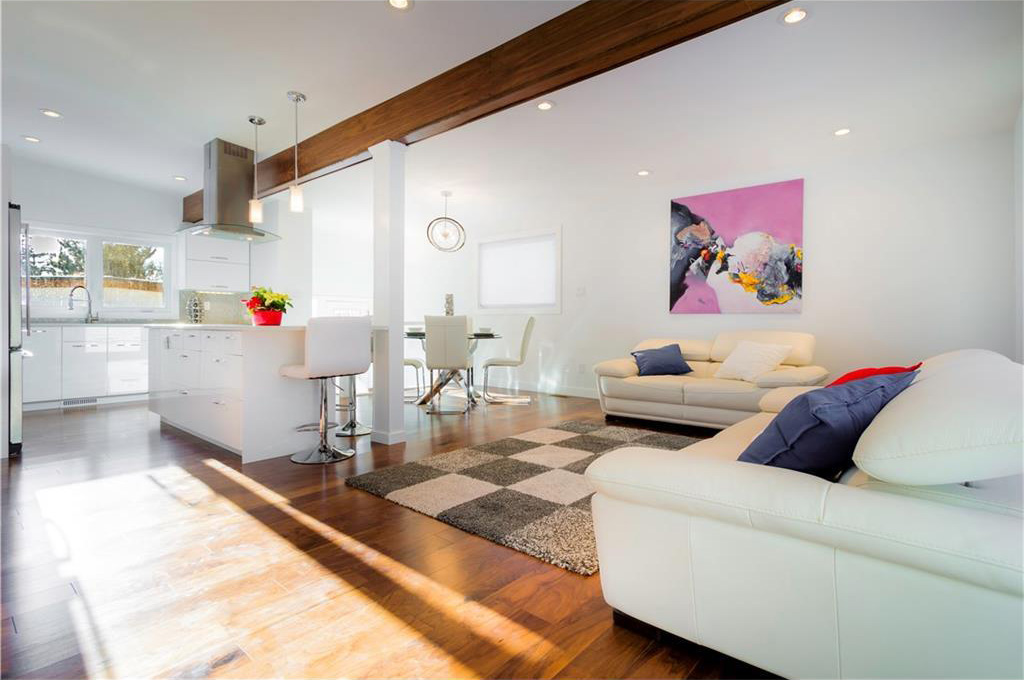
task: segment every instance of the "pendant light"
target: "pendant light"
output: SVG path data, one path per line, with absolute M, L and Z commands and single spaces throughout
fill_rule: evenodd
M 443 252 L 456 252 L 464 246 L 466 236 L 464 228 L 459 222 L 447 216 L 447 208 L 448 198 L 452 195 L 452 191 L 442 191 L 441 194 L 444 199 L 444 216 L 436 218 L 427 225 L 427 239 L 437 249 Z
M 294 103 L 295 107 L 294 124 L 295 122 L 295 142 L 293 154 L 294 166 L 293 182 L 289 188 L 289 201 L 290 211 L 296 213 L 302 213 L 304 209 L 304 203 L 302 187 L 298 183 L 298 146 L 299 142 L 298 123 L 298 112 L 299 104 L 305 101 L 306 97 L 303 93 L 295 91 L 289 91 L 287 94 L 288 99 Z
M 248 121 L 253 125 L 254 131 L 254 152 L 253 150 L 254 162 L 253 198 L 249 201 L 249 222 L 253 224 L 263 224 L 263 214 L 262 203 L 258 196 L 258 130 L 260 126 L 264 125 L 266 121 L 260 116 L 249 116 Z

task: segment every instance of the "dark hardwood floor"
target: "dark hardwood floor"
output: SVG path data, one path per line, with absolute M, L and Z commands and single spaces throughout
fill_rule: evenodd
M 408 443 L 387 447 L 359 438 L 356 458 L 333 466 L 297 466 L 283 458 L 242 466 L 236 456 L 165 425 L 140 405 L 33 413 L 26 416 L 24 456 L 2 466 L 2 671 L 4 677 L 316 677 L 685 678 L 764 677 L 761 671 L 696 645 L 678 641 L 663 642 L 613 622 L 597 576 L 581 577 L 344 485 L 346 476 L 580 417 L 601 416 L 592 400 L 539 396 L 531 407 L 488 406 L 467 417 L 433 417 L 407 406 Z

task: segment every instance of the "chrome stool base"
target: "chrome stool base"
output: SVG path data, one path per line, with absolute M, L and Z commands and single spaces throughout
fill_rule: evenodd
M 295 429 L 296 432 L 315 432 L 319 431 L 319 423 L 309 423 L 298 426 Z M 327 424 L 327 429 L 330 429 L 338 427 L 337 423 L 332 422 Z
M 355 455 L 355 451 L 351 449 L 343 450 L 329 445 L 326 449 L 319 446 L 309 452 L 293 454 L 290 459 L 293 463 L 302 464 L 325 464 L 336 463 L 350 458 Z
M 339 427 L 339 429 L 335 434 L 336 437 L 347 437 L 362 436 L 370 434 L 372 430 L 371 428 L 355 421 L 351 421 Z

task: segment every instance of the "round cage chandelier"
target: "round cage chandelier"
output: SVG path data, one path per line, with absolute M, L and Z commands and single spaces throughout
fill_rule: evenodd
M 447 210 L 448 198 L 452 195 L 452 191 L 442 191 L 441 194 L 444 198 L 444 215 L 434 219 L 427 224 L 427 238 L 431 245 L 442 252 L 455 252 L 462 248 L 465 243 L 466 236 L 464 227 L 456 220 L 447 216 Z

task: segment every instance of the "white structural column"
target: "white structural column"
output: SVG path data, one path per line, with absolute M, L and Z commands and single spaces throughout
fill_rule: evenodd
M 372 441 L 389 444 L 405 441 L 403 383 L 404 335 L 404 247 L 405 145 L 386 140 L 369 148 L 373 165 L 374 273 L 374 328 Z

